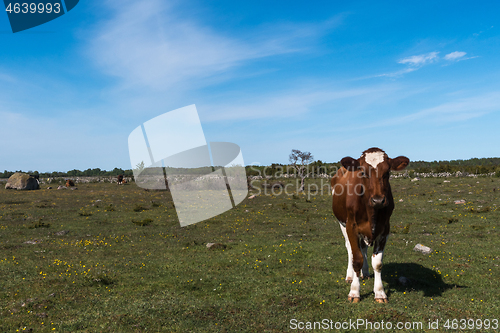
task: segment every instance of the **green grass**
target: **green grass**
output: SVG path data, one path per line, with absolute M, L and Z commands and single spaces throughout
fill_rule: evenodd
M 425 332 L 429 321 L 440 320 L 440 328 L 446 319 L 500 319 L 498 279 L 500 261 L 499 212 L 500 182 L 498 178 L 450 178 L 448 183 L 441 179 L 425 179 L 415 183 L 407 179 L 391 180 L 396 206 L 391 222 L 392 230 L 384 257 L 383 280 L 389 304 L 376 304 L 373 299 L 373 278 L 361 282 L 361 303 L 348 304 L 349 285 L 344 282 L 348 258 L 340 229 L 331 212 L 331 197 L 328 191 L 315 191 L 313 195 L 258 195 L 253 199 L 247 199 L 236 208 L 209 220 L 180 228 L 169 192 L 145 191 L 132 184 L 78 184 L 79 191 L 50 190 L 24 191 L 0 190 L 0 331 L 67 332 L 269 332 L 300 331 L 290 329 L 290 319 L 308 322 L 330 319 L 334 321 L 365 319 L 374 322 L 423 322 Z M 431 247 L 434 253 L 426 255 L 412 251 L 417 242 Z M 206 249 L 209 242 L 223 243 L 227 248 Z M 398 282 L 402 275 L 409 280 L 407 286 Z M 456 205 L 453 200 L 466 199 L 466 204 Z M 320 180 L 307 180 L 306 186 Z M 55 235 L 61 231 L 70 231 L 63 235 Z

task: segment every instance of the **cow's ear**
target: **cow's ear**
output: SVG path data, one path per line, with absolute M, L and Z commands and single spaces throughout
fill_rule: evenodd
M 404 169 L 409 163 L 409 159 L 407 157 L 403 156 L 400 156 L 393 159 L 390 159 L 389 164 L 390 162 L 391 170 L 395 171 L 399 171 Z
M 358 169 L 360 165 L 359 163 L 359 160 L 354 159 L 351 157 L 344 157 L 341 161 L 342 166 L 348 170 L 349 171 L 354 171 Z

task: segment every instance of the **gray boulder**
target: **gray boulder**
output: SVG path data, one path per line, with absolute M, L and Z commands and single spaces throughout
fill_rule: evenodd
M 9 178 L 5 187 L 6 189 L 29 190 L 35 190 L 40 188 L 38 180 L 28 174 L 18 172 L 14 174 Z

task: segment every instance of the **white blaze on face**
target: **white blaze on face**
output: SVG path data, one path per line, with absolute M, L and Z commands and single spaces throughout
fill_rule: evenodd
M 377 168 L 378 164 L 384 161 L 384 152 L 379 151 L 377 152 L 366 153 L 365 156 L 365 161 L 374 168 Z

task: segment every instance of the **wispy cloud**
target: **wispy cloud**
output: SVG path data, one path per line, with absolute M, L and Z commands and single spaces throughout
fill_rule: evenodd
M 466 57 L 467 53 L 465 52 L 459 51 L 455 51 L 445 55 L 444 60 L 446 60 L 451 63 L 451 62 L 455 62 L 472 59 L 479 57 L 477 56 L 472 56 Z
M 462 51 L 455 51 L 447 54 L 442 58 L 438 57 L 439 52 L 435 51 L 424 54 L 416 55 L 404 58 L 398 61 L 399 64 L 406 65 L 406 68 L 398 70 L 393 72 L 376 75 L 376 77 L 399 77 L 403 75 L 408 73 L 413 72 L 425 66 L 439 62 L 442 59 L 448 61 L 448 64 L 454 62 L 470 59 L 477 58 L 475 57 L 465 57 L 467 53 Z
M 439 56 L 437 56 L 439 52 L 431 52 L 429 53 L 420 55 L 416 55 L 405 58 L 398 61 L 398 63 L 402 64 L 406 64 L 415 68 L 424 66 L 425 65 L 433 62 L 437 60 Z
M 445 55 L 444 59 L 447 60 L 457 60 L 464 57 L 467 53 L 466 52 L 456 51 L 454 52 L 452 52 L 446 55 Z
M 386 119 L 380 122 L 371 124 L 367 127 L 391 126 L 410 123 L 417 121 L 422 121 L 441 124 L 446 124 L 452 122 L 458 122 L 480 117 L 488 113 L 500 111 L 500 91 L 493 91 L 493 92 L 461 99 L 454 101 L 442 103 L 436 106 L 423 109 L 419 111 L 403 116 Z
M 221 103 L 208 104 L 201 106 L 202 112 L 206 114 L 204 120 L 212 122 L 227 121 L 261 119 L 280 119 L 294 117 L 309 114 L 315 117 L 321 115 L 321 110 L 330 109 L 342 109 L 342 106 L 348 105 L 351 113 L 363 109 L 368 105 L 382 99 L 386 96 L 392 94 L 397 88 L 392 86 L 382 85 L 377 86 L 342 89 L 331 87 L 327 87 L 316 84 L 307 89 L 301 88 L 290 89 L 261 96 L 257 99 L 254 97 L 239 98 L 237 103 L 225 100 Z
M 394 72 L 386 73 L 374 76 L 377 77 L 399 77 L 405 74 L 416 71 L 426 65 L 434 62 L 438 60 L 438 56 L 439 52 L 431 52 L 426 54 L 416 55 L 404 58 L 398 61 L 399 65 L 400 64 L 406 65 L 406 68 L 401 69 Z
M 94 30 L 94 36 L 89 42 L 89 52 L 102 71 L 109 75 L 121 78 L 122 85 L 126 87 L 143 86 L 159 90 L 186 85 L 191 89 L 200 85 L 203 80 L 225 73 L 250 61 L 272 56 L 303 51 L 310 44 L 310 40 L 316 38 L 326 30 L 338 24 L 340 19 L 333 19 L 323 24 L 311 25 L 290 25 L 258 28 L 244 36 L 236 37 L 227 32 L 216 31 L 191 17 L 187 17 L 172 4 L 164 1 L 155 0 L 146 2 L 126 1 L 114 2 L 110 1 L 106 2 L 114 14 L 112 18 L 98 25 Z

